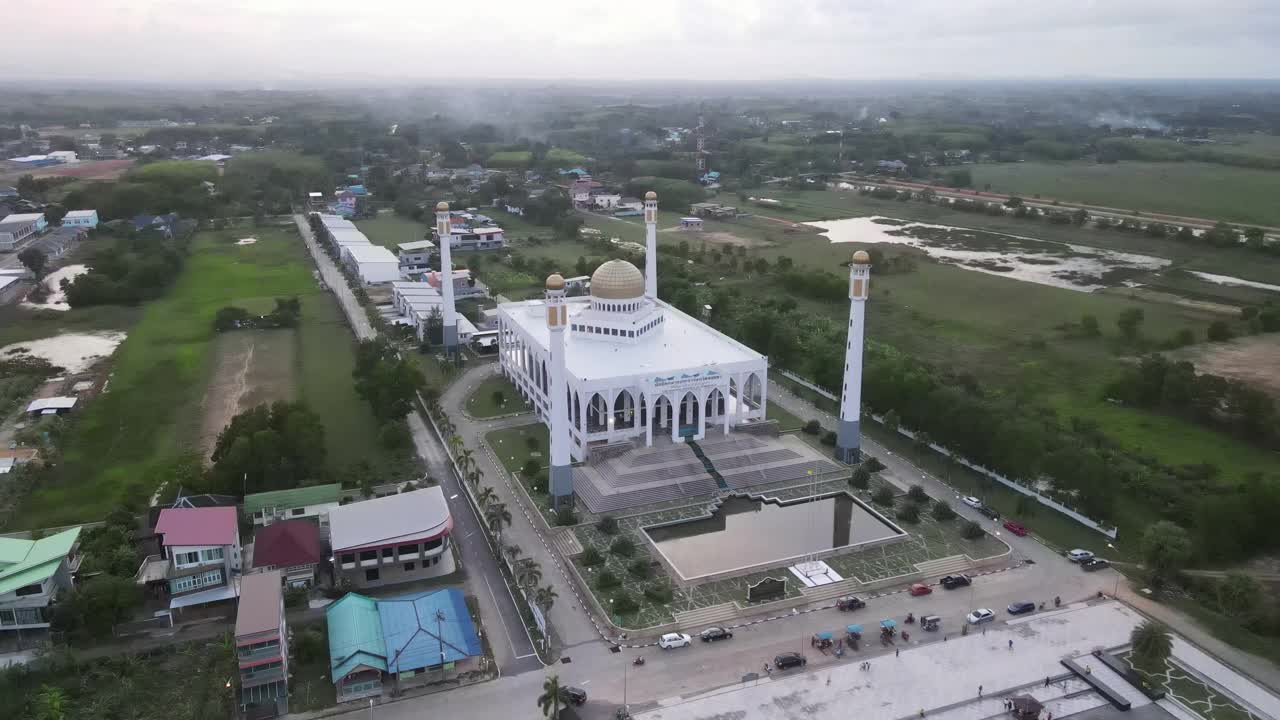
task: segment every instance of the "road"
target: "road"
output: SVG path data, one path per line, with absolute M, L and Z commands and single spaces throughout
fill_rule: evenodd
M 540 669 L 542 664 L 537 655 L 495 559 L 488 549 L 478 516 L 464 494 L 446 452 L 435 433 L 426 425 L 426 421 L 415 410 L 408 419 L 416 450 L 426 465 L 428 475 L 438 480 L 444 489 L 455 525 L 453 537 L 465 570 L 468 593 L 476 597 L 479 604 L 483 625 L 500 671 L 504 674 L 515 674 Z M 376 335 L 362 307 L 348 286 L 344 277 L 328 255 L 313 240 L 309 226 L 304 215 L 294 214 L 295 222 L 322 276 L 339 301 L 357 336 L 363 340 Z

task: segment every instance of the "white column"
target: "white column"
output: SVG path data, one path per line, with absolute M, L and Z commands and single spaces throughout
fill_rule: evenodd
M 729 394 L 729 387 L 726 381 L 726 383 L 721 390 L 724 401 L 723 424 L 723 431 L 725 435 L 729 435 L 730 429 Z
M 440 249 L 440 289 L 443 302 L 442 312 L 443 328 L 443 340 L 448 353 L 456 352 L 458 343 L 457 336 L 457 326 L 451 260 L 451 241 L 452 237 L 448 204 L 442 202 L 437 204 L 437 233 Z
M 679 442 L 679 423 L 680 409 L 679 405 L 683 404 L 683 397 L 679 400 L 673 400 L 669 397 L 669 404 L 671 411 L 670 426 L 672 443 Z
M 759 420 L 765 420 L 767 416 L 767 400 L 768 386 L 767 369 L 762 370 L 761 381 L 761 398 L 759 412 Z
M 652 300 L 657 300 L 657 259 L 656 226 L 657 194 L 651 191 L 646 194 L 644 202 L 644 215 L 646 231 L 645 289 L 645 296 Z
M 653 413 L 653 400 L 650 393 L 645 393 L 643 402 L 645 409 L 645 447 L 652 447 L 653 441 L 653 435 L 652 430 L 655 420 Z

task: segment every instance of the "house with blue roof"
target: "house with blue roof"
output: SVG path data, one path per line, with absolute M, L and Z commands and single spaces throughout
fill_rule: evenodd
M 479 637 L 461 590 L 451 588 L 377 599 L 351 592 L 325 610 L 329 642 L 331 678 L 335 685 L 339 702 L 382 695 L 384 684 L 391 681 L 393 694 L 397 694 L 407 686 L 428 684 L 474 669 L 483 653 Z

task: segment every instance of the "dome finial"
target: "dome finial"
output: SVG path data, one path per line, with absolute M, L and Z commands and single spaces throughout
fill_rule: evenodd
M 563 290 L 565 287 L 565 280 L 560 273 L 553 273 L 546 278 L 545 288 L 548 290 Z
M 596 298 L 611 300 L 631 300 L 643 297 L 645 290 L 644 275 L 632 264 L 624 260 L 615 259 L 602 264 L 593 274 L 591 280 L 591 295 Z
M 852 257 L 852 263 L 859 265 L 870 265 L 870 256 L 866 251 L 860 250 L 854 253 Z
M 656 201 L 657 199 L 657 193 L 653 190 L 646 192 L 645 196 L 645 200 Z
M 436 210 L 441 212 L 449 210 L 449 204 L 444 201 L 439 201 L 436 206 Z

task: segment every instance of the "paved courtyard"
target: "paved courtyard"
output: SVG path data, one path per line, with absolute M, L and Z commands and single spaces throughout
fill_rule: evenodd
M 1015 624 L 997 624 L 963 637 L 916 647 L 872 660 L 870 670 L 861 670 L 857 662 L 829 665 L 810 673 L 779 674 L 689 698 L 670 698 L 659 702 L 660 707 L 640 714 L 646 720 L 715 720 L 757 718 L 818 720 L 865 716 L 885 719 L 917 717 L 922 709 L 927 717 L 944 717 L 948 720 L 976 720 L 1003 714 L 1003 697 L 1029 692 L 1046 702 L 1046 709 L 1061 717 L 1105 704 L 1094 692 L 1078 693 L 1060 661 L 1127 644 L 1129 633 L 1143 618 L 1122 604 L 1106 602 L 1035 616 Z M 1239 676 L 1229 681 L 1261 702 L 1275 698 Z M 1103 671 L 1101 664 L 1087 657 L 1080 662 Z M 1046 677 L 1055 678 L 1048 689 L 1043 685 Z M 1212 672 L 1230 671 L 1223 666 Z

